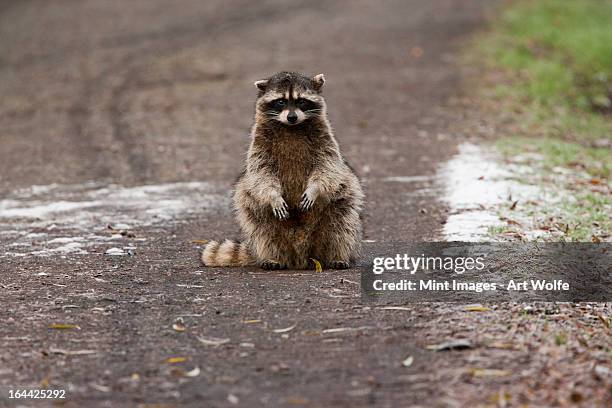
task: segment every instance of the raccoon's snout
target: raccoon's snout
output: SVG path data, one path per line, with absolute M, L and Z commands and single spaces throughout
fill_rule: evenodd
M 297 122 L 298 118 L 298 116 L 296 112 L 294 111 L 292 111 L 288 113 L 287 117 L 287 121 L 292 124 L 294 124 Z
M 306 115 L 298 109 L 285 109 L 275 119 L 286 125 L 293 126 L 302 123 L 306 119 Z

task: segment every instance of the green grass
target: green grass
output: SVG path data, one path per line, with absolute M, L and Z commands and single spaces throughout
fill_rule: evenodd
M 534 216 L 552 216 L 570 226 L 566 238 L 576 241 L 589 241 L 596 231 L 608 236 L 612 235 L 612 226 L 609 215 L 612 205 L 612 199 L 604 190 L 591 189 L 589 177 L 607 185 L 612 161 L 612 40 L 612 0 L 515 0 L 506 3 L 486 33 L 480 35 L 468 55 L 470 64 L 476 63 L 486 70 L 480 88 L 484 108 L 493 112 L 492 120 L 505 121 L 495 146 L 511 161 L 514 157 L 528 153 L 537 153 L 539 158 L 530 161 L 530 165 L 537 170 L 533 175 L 520 175 L 530 184 L 538 184 L 549 191 L 556 188 L 571 192 L 571 197 L 565 198 L 551 206 L 543 203 L 536 208 Z M 560 167 L 568 169 L 567 177 L 549 177 L 552 170 Z M 499 231 L 491 230 L 492 234 L 503 231 L 506 227 L 498 227 Z
M 579 195 L 573 199 L 564 199 L 556 211 L 569 226 L 566 236 L 569 240 L 579 242 L 590 241 L 593 235 L 598 236 L 592 232 L 597 229 L 608 231 L 612 228 L 612 224 L 609 215 L 612 208 L 612 201 L 609 197 L 598 194 L 589 193 L 585 193 Z
M 609 94 L 612 77 L 612 0 L 550 0 L 526 1 L 515 1 L 503 13 L 490 36 L 483 44 L 494 64 L 512 69 L 525 79 L 519 83 L 520 92 L 531 101 L 547 107 L 570 107 L 585 110 L 610 107 L 611 103 Z
M 522 118 L 528 128 L 536 128 L 542 135 L 566 138 L 580 144 L 589 144 L 594 140 L 609 138 L 612 130 L 609 117 L 612 110 L 612 0 L 544 0 L 532 1 L 521 0 L 512 2 L 503 11 L 488 33 L 478 41 L 476 57 L 492 69 L 502 70 L 506 80 L 493 85 L 493 94 L 513 104 L 509 108 L 523 113 Z
M 537 225 L 551 227 L 555 232 L 556 239 L 552 235 L 543 239 L 547 241 L 556 240 L 566 242 L 587 242 L 592 240 L 594 236 L 599 238 L 604 234 L 612 231 L 612 219 L 609 215 L 612 211 L 612 199 L 609 195 L 599 194 L 591 192 L 579 191 L 575 195 L 567 196 L 561 196 L 560 200 L 555 200 L 551 203 L 546 202 L 536 203 L 525 203 L 521 204 L 522 214 L 528 219 L 537 218 Z M 521 232 L 521 227 L 510 225 L 501 224 L 489 227 L 488 233 L 495 238 L 511 232 Z M 515 212 L 502 209 L 499 214 L 502 219 L 516 216 Z
M 502 225 L 496 225 L 494 226 L 490 226 L 488 229 L 488 233 L 491 235 L 498 235 L 506 233 L 513 230 L 510 226 Z
M 612 150 L 607 148 L 594 148 L 549 137 L 541 138 L 533 138 L 517 136 L 501 138 L 496 141 L 496 146 L 510 161 L 514 157 L 526 153 L 537 153 L 542 155 L 542 160 L 537 164 L 544 171 L 549 171 L 556 167 L 574 168 L 576 172 L 583 171 L 594 177 L 606 179 L 610 176 L 610 165 L 612 162 Z
M 593 235 L 600 236 L 600 232 L 610 234 L 612 230 L 612 196 L 603 192 L 590 191 L 592 177 L 604 183 L 609 174 L 609 166 L 612 161 L 612 153 L 611 149 L 595 148 L 587 148 L 577 144 L 549 138 L 535 139 L 524 137 L 506 137 L 496 141 L 495 146 L 510 163 L 519 155 L 527 153 L 539 153 L 542 157 L 521 163 L 531 166 L 536 171 L 514 179 L 525 184 L 537 185 L 555 195 L 560 192 L 562 199 L 551 204 L 544 202 L 529 207 L 527 215 L 545 219 L 551 217 L 556 221 L 570 226 L 562 239 L 579 242 L 590 241 Z M 552 176 L 558 167 L 569 169 L 567 176 Z M 490 235 L 502 234 L 507 231 L 508 226 L 489 230 Z

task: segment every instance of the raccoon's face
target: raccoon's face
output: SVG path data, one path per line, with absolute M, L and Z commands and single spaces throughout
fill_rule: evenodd
M 312 78 L 296 73 L 282 72 L 267 79 L 255 82 L 259 92 L 256 108 L 259 117 L 269 121 L 277 122 L 288 127 L 298 125 L 310 119 L 325 115 L 325 104 L 320 92 L 325 81 L 324 77 L 321 73 Z

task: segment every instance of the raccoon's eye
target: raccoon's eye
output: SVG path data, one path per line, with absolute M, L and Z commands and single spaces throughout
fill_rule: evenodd
M 286 105 L 286 101 L 283 99 L 278 99 L 274 101 L 274 106 L 280 109 L 284 108 Z
M 297 105 L 300 110 L 305 111 L 311 110 L 316 108 L 316 104 L 313 102 L 309 100 L 303 98 L 299 98 L 296 102 Z

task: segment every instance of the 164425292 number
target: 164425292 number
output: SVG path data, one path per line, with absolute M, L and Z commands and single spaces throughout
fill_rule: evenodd
M 59 389 L 8 389 L 9 399 L 66 399 L 66 391 Z

